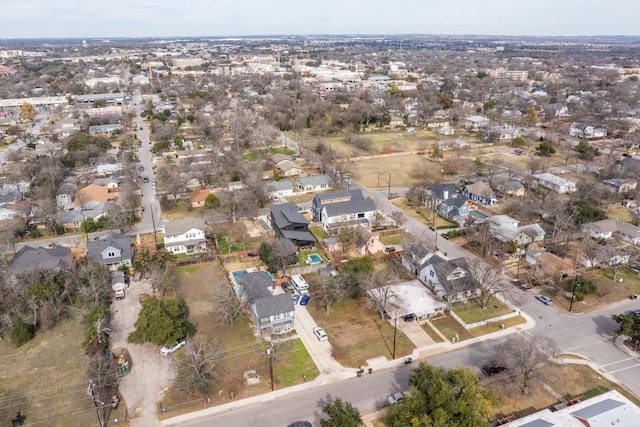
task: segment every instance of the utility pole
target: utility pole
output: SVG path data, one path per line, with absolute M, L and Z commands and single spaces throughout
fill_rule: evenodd
M 154 216 L 153 209 L 153 204 L 151 203 L 150 202 L 149 207 L 151 215 L 153 231 L 154 235 L 154 246 L 156 243 L 156 237 L 157 239 L 156 233 L 156 229 Z
M 97 415 L 99 422 L 100 427 L 104 427 L 105 426 L 104 417 L 103 411 L 104 403 L 99 401 L 95 396 L 94 387 L 92 380 L 90 380 L 89 387 L 87 391 L 87 393 L 91 396 L 92 396 Z M 98 406 L 98 402 L 102 405 L 103 406 Z
M 394 333 L 393 346 L 392 359 L 395 359 L 396 351 L 396 345 L 397 327 L 397 316 L 396 314 L 394 321 Z
M 391 178 L 391 174 L 389 171 L 388 182 L 388 201 L 390 198 L 390 192 Z
M 270 343 L 270 347 L 267 350 L 267 355 L 269 358 L 270 379 L 271 387 L 271 391 L 274 391 L 274 387 L 273 368 L 273 362 L 272 347 L 272 343 Z

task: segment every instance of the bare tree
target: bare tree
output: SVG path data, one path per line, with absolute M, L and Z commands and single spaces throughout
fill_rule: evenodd
M 100 263 L 90 263 L 85 265 L 81 265 L 77 270 L 75 274 L 76 290 L 80 299 L 91 307 L 96 307 L 101 305 L 101 301 L 106 301 L 111 294 L 111 273 L 107 267 Z
M 391 274 L 380 273 L 372 275 L 370 280 L 366 283 L 366 303 L 370 306 L 377 312 L 381 319 L 385 319 L 385 313 L 394 306 L 394 302 L 398 297 L 391 283 L 394 278 Z
M 220 373 L 220 362 L 223 358 L 224 352 L 223 348 L 214 340 L 207 341 L 195 339 L 187 341 L 186 352 L 177 358 L 177 368 L 178 372 L 177 379 L 178 387 L 182 389 L 190 389 L 194 388 L 201 393 L 203 399 L 208 397 Z
M 407 219 L 406 215 L 401 211 L 396 211 L 392 212 L 391 217 L 396 223 L 399 227 L 402 226 Z
M 557 351 L 554 343 L 550 338 L 541 336 L 534 336 L 530 339 L 519 335 L 510 338 L 499 346 L 496 352 L 501 362 L 503 363 L 519 377 L 521 388 L 523 394 L 528 394 L 531 380 L 535 378 L 538 372 L 544 367 L 552 363 Z
M 176 290 L 175 285 L 178 280 L 177 274 L 175 268 L 172 264 L 168 264 L 152 263 L 149 270 L 151 283 L 154 288 L 160 291 L 163 297 L 167 291 L 172 290 L 174 295 L 176 295 Z
M 222 324 L 226 324 L 233 325 L 235 319 L 242 311 L 243 303 L 232 287 L 222 284 L 215 291 L 212 309 L 213 314 L 219 318 Z
M 479 294 L 480 303 L 482 310 L 486 310 L 490 301 L 498 294 L 509 291 L 511 289 L 505 283 L 502 270 L 479 260 L 474 259 L 468 261 L 468 272 L 471 279 L 477 282 Z
M 620 247 L 609 244 L 600 247 L 598 258 L 601 262 L 608 266 L 611 271 L 612 275 L 612 280 L 617 281 L 617 275 L 620 269 L 625 263 L 628 255 L 624 249 Z
M 286 275 L 286 270 L 288 266 L 296 263 L 297 259 L 297 249 L 293 243 L 289 239 L 283 238 L 279 238 L 269 242 L 270 254 L 270 259 L 272 260 L 273 266 L 278 271 L 282 270 L 283 275 Z
M 311 286 L 313 299 L 320 305 L 325 308 L 326 315 L 329 315 L 331 306 L 334 302 L 338 301 L 346 296 L 345 287 L 342 275 L 330 276 L 321 277 L 319 281 Z
M 220 199 L 222 204 L 226 209 L 227 213 L 231 216 L 232 222 L 236 223 L 238 214 L 242 212 L 246 212 L 252 210 L 255 206 L 256 201 L 252 194 L 248 191 L 242 190 L 235 190 L 233 191 L 225 191 L 220 194 Z

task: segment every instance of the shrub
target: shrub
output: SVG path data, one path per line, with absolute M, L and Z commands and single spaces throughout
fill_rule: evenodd
M 35 333 L 35 328 L 33 325 L 21 322 L 12 327 L 9 333 L 12 343 L 18 347 L 24 344 L 29 341 L 34 337 Z

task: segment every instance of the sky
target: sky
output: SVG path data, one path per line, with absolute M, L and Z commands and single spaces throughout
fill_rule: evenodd
M 218 36 L 293 34 L 453 34 L 520 35 L 547 36 L 600 35 L 640 35 L 640 0 L 322 0 L 48 0 L 0 0 L 0 39 L 21 38 L 47 38 L 70 37 L 76 38 Z

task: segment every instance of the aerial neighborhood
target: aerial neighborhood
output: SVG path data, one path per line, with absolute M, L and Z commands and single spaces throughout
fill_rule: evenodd
M 292 426 L 320 425 L 322 407 L 285 409 L 286 395 L 338 395 L 334 409 L 345 403 L 366 426 L 444 425 L 571 426 L 635 426 L 640 418 L 640 194 L 636 184 L 640 173 L 640 41 L 606 39 L 591 43 L 575 40 L 425 36 L 335 37 L 310 36 L 297 38 L 59 40 L 52 45 L 35 40 L 0 48 L 0 245 L 3 254 L 0 308 L 1 415 L 39 425 L 97 425 L 128 423 L 133 426 L 177 425 L 210 415 L 212 421 L 266 399 L 282 408 L 280 420 Z M 376 375 L 389 377 L 384 387 L 370 380 Z

